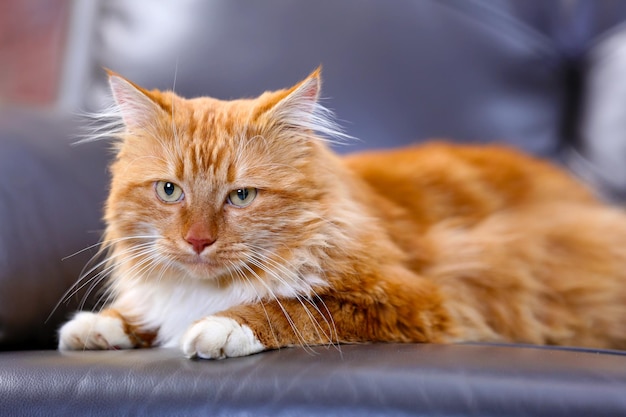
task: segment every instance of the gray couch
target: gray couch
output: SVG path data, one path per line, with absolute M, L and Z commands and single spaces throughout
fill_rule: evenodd
M 623 203 L 626 189 L 626 62 L 626 3 L 618 0 L 320 0 L 313 2 L 219 0 L 153 1 L 76 1 L 61 99 L 55 113 L 0 107 L 0 351 L 0 415 L 477 415 L 534 415 L 571 416 L 626 415 L 626 356 L 624 352 L 529 346 L 466 344 L 448 346 L 380 344 L 307 349 L 290 348 L 227 361 L 190 361 L 171 349 L 57 353 L 55 329 L 78 307 L 92 308 L 96 289 L 85 288 L 54 308 L 96 249 L 81 250 L 97 243 L 103 226 L 100 219 L 107 186 L 108 145 L 104 142 L 73 146 L 85 122 L 72 116 L 76 109 L 95 110 L 107 103 L 103 65 L 148 88 L 174 89 L 184 96 L 208 95 L 224 98 L 256 95 L 264 90 L 289 86 L 323 63 L 324 95 L 348 132 L 360 140 L 336 149 L 342 154 L 360 149 L 393 147 L 436 137 L 466 142 L 504 142 L 565 165 L 609 200 Z

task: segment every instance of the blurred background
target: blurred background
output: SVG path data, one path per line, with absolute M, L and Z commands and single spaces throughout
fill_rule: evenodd
M 12 346 L 54 346 L 56 326 L 82 303 L 82 290 L 54 309 L 96 249 L 80 251 L 97 243 L 102 230 L 101 213 L 107 190 L 107 165 L 111 155 L 105 142 L 73 146 L 87 123 L 75 115 L 98 110 L 110 103 L 104 66 L 147 88 L 172 89 L 186 97 L 206 95 L 224 99 L 254 96 L 266 90 L 292 86 L 322 63 L 324 105 L 334 110 L 343 127 L 359 140 L 336 148 L 342 153 L 368 149 L 395 147 L 440 138 L 467 143 L 497 142 L 513 146 L 563 165 L 592 186 L 601 197 L 622 205 L 626 197 L 626 0 L 75 0 L 1 0 L 0 5 L 0 177 L 0 346 L 0 350 Z

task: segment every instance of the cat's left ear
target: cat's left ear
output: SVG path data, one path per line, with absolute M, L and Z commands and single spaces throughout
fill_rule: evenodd
M 273 115 L 278 118 L 293 118 L 310 117 L 315 112 L 321 89 L 321 66 L 316 69 L 306 78 L 285 92 L 284 96 L 277 101 L 272 110 Z
M 319 67 L 306 78 L 291 88 L 274 93 L 263 98 L 258 109 L 258 116 L 266 117 L 280 128 L 296 130 L 302 133 L 302 137 L 310 137 L 313 132 L 317 132 L 329 138 L 343 138 L 347 137 L 333 121 L 332 113 L 318 102 L 321 89 L 321 67 Z
M 131 131 L 136 129 L 149 127 L 154 120 L 165 111 L 150 97 L 150 93 L 116 73 L 107 69 L 109 77 L 109 83 L 114 100 L 119 109 L 125 125 Z

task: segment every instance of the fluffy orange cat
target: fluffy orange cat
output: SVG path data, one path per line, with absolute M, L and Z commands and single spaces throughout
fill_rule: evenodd
M 95 280 L 108 276 L 107 307 L 98 313 L 79 312 L 59 330 L 59 349 L 108 349 L 179 345 L 187 357 L 216 358 L 239 356 L 286 346 L 373 342 L 434 342 L 486 341 L 570 345 L 626 349 L 626 215 L 597 201 L 587 189 L 553 166 L 506 148 L 461 146 L 438 143 L 392 151 L 367 153 L 341 158 L 330 150 L 325 140 L 342 135 L 318 100 L 320 85 L 319 69 L 291 89 L 265 93 L 254 99 L 223 101 L 205 97 L 186 100 L 171 92 L 147 91 L 111 72 L 110 83 L 122 125 L 115 134 L 117 156 L 111 167 L 112 179 L 105 217 L 107 226 L 103 246 L 108 255 L 101 271 L 90 277 Z

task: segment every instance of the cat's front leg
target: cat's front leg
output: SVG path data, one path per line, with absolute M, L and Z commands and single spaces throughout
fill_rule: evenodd
M 443 342 L 450 340 L 454 327 L 447 312 L 443 307 L 441 296 L 432 284 L 417 277 L 400 281 L 401 273 L 395 273 L 397 283 L 387 284 L 387 291 L 374 287 L 365 292 L 339 293 L 332 295 L 281 299 L 237 306 L 195 322 L 181 338 L 181 347 L 185 356 L 213 359 L 247 355 L 265 350 L 301 345 L 308 346 L 347 343 L 382 342 Z
M 79 312 L 69 321 L 62 326 L 59 331 L 59 350 L 106 350 L 129 349 L 139 347 L 149 347 L 157 333 L 149 332 L 140 332 L 136 327 L 132 325 L 115 309 L 106 309 L 99 313 L 85 312 Z
M 181 349 L 188 358 L 219 359 L 249 355 L 270 349 L 298 345 L 314 345 L 337 342 L 336 330 L 332 324 L 332 320 L 325 316 L 316 305 L 299 300 L 284 299 L 267 302 L 237 306 L 212 316 L 206 317 L 193 323 L 181 339 Z

